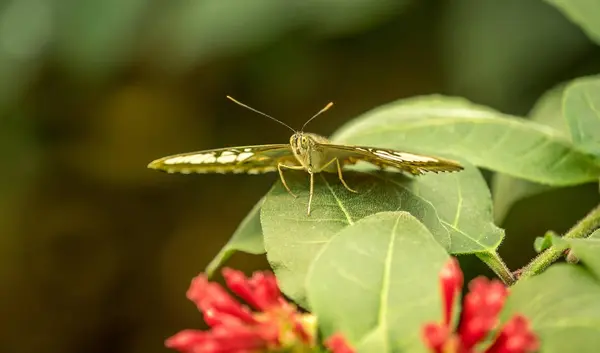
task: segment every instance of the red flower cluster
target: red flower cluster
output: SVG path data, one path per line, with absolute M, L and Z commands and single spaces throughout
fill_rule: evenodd
M 327 348 L 333 353 L 355 353 L 354 349 L 349 345 L 344 336 L 340 333 L 336 333 L 329 337 L 324 343 Z
M 219 283 L 209 282 L 206 275 L 202 274 L 193 279 L 187 295 L 204 315 L 205 322 L 212 328 L 208 331 L 192 330 L 184 330 L 167 339 L 164 345 L 184 353 L 246 353 L 265 352 L 282 349 L 294 348 L 296 352 L 310 352 L 309 347 L 314 347 L 315 327 L 314 315 L 300 313 L 295 306 L 284 299 L 273 274 L 268 272 L 258 272 L 248 279 L 242 272 L 224 268 L 223 275 L 230 290 L 249 304 L 256 311 L 252 311 L 232 297 Z
M 463 275 L 456 259 L 453 259 L 445 265 L 440 274 L 444 313 L 442 323 L 428 323 L 423 329 L 424 340 L 433 353 L 476 353 L 475 346 L 483 341 L 498 324 L 498 317 L 508 294 L 506 287 L 500 282 L 496 280 L 491 281 L 483 277 L 475 278 L 469 285 L 469 292 L 465 295 L 461 314 L 457 330 L 453 332 L 451 325 L 454 303 L 463 286 Z M 539 341 L 530 328 L 527 319 L 520 315 L 516 315 L 503 326 L 491 345 L 481 352 L 488 353 L 524 353 L 537 351 L 539 347 Z

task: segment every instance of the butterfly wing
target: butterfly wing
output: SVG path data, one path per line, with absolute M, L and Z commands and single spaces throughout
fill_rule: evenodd
M 256 174 L 277 171 L 277 167 L 278 163 L 283 163 L 290 166 L 299 164 L 294 156 L 289 144 L 273 144 L 269 145 L 262 145 L 225 148 L 186 153 L 169 156 L 158 159 L 148 164 L 148 168 L 160 170 L 170 173 L 181 173 L 185 174 L 196 173 L 239 173 Z
M 328 159 L 338 158 L 342 165 L 350 165 L 355 164 L 360 161 L 368 162 L 381 168 L 391 167 L 415 175 L 419 175 L 428 172 L 450 172 L 459 171 L 464 169 L 459 162 L 441 158 L 415 154 L 388 149 L 371 147 L 338 145 L 337 144 L 320 144 L 325 151 L 328 151 L 327 156 Z

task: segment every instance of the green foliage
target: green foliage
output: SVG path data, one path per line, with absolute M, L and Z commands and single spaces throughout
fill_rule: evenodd
M 595 105 L 600 103 L 600 77 L 585 77 L 552 89 L 542 96 L 529 114 L 531 120 L 551 127 L 570 140 L 577 149 L 596 155 L 600 154 L 600 147 L 598 139 L 600 138 L 600 115 Z M 506 174 L 495 174 L 492 188 L 494 197 L 495 217 L 496 222 L 501 223 L 514 203 L 521 199 L 550 190 L 550 186 L 531 182 L 523 179 L 518 179 Z
M 427 321 L 437 321 L 440 316 L 440 299 L 435 278 L 448 256 L 424 225 L 407 212 L 382 212 L 367 217 L 343 229 L 318 252 L 310 269 L 306 284 L 310 306 L 319 316 L 321 329 L 326 337 L 341 330 L 356 347 L 366 352 L 381 352 L 404 351 L 416 352 L 425 351 L 420 339 L 420 324 Z M 434 280 L 424 281 L 423 276 Z
M 360 351 L 412 352 L 424 350 L 417 331 L 424 322 L 434 320 L 439 309 L 436 276 L 448 254 L 475 254 L 510 285 L 514 279 L 496 252 L 505 235 L 503 230 L 494 224 L 490 191 L 477 166 L 499 172 L 504 181 L 496 182 L 496 193 L 516 193 L 502 201 L 502 213 L 506 213 L 514 201 L 525 195 L 547 190 L 540 182 L 553 186 L 575 185 L 599 180 L 600 174 L 600 156 L 591 153 L 600 135 L 593 107 L 585 97 L 600 94 L 600 85 L 587 81 L 549 92 L 532 112 L 533 122 L 507 115 L 462 99 L 440 96 L 427 96 L 393 102 L 363 114 L 337 131 L 331 139 L 341 143 L 391 148 L 413 152 L 447 156 L 461 160 L 466 170 L 456 173 L 430 174 L 412 178 L 398 173 L 377 171 L 361 165 L 345 173 L 345 179 L 358 194 L 348 192 L 334 174 L 317 174 L 311 214 L 307 217 L 308 179 L 306 173 L 288 172 L 285 179 L 298 198 L 293 198 L 278 181 L 267 195 L 262 206 L 256 205 L 211 267 L 211 271 L 227 257 L 221 254 L 249 247 L 258 252 L 262 251 L 261 232 L 267 257 L 285 294 L 298 304 L 318 315 L 324 336 L 341 330 Z M 570 265 L 557 268 L 532 279 L 519 281 L 506 313 L 520 311 L 531 317 L 547 347 L 562 347 L 569 336 L 587 340 L 597 323 L 586 310 L 569 310 L 574 304 L 552 306 L 549 312 L 544 311 L 558 298 L 584 292 L 597 293 L 600 289 L 595 277 L 600 264 L 596 235 L 585 240 L 599 223 L 597 211 L 588 216 L 594 219 L 583 221 L 566 237 L 579 239 L 558 240 L 552 233 L 536 242 L 538 250 L 558 256 L 569 246 L 588 270 Z M 527 278 L 537 269 L 541 272 L 550 258 L 544 253 L 528 267 Z M 568 124 L 577 134 L 572 143 L 563 129 Z M 590 302 L 592 312 L 599 318 L 600 309 Z M 553 282 L 562 284 L 556 290 L 546 290 Z M 589 329 L 579 330 L 577 324 L 584 321 Z M 586 294 L 580 298 L 587 303 L 592 299 Z
M 545 0 L 549 3 L 555 6 L 563 12 L 567 17 L 580 26 L 589 37 L 597 43 L 600 43 L 600 3 L 594 0 Z
M 316 175 L 312 215 L 306 216 L 309 183 L 306 173 L 287 170 L 286 177 L 297 199 L 288 194 L 279 181 L 252 209 L 205 271 L 211 276 L 235 251 L 265 255 L 287 297 L 316 315 L 323 337 L 341 331 L 360 352 L 425 352 L 419 332 L 424 322 L 441 320 L 438 273 L 448 257 L 461 255 L 481 262 L 513 288 L 503 318 L 523 312 L 541 337 L 543 352 L 597 352 L 600 311 L 600 207 L 590 213 L 564 234 L 549 230 L 533 244 L 539 255 L 514 275 L 500 257 L 502 242 L 516 238 L 505 219 L 519 200 L 555 189 L 600 181 L 600 75 L 598 61 L 596 44 L 600 44 L 600 0 L 584 0 L 420 2 L 404 0 L 256 0 L 243 2 L 216 0 L 171 1 L 7 0 L 0 8 L 0 144 L 4 159 L 2 216 L 4 258 L 20 257 L 11 242 L 28 249 L 28 237 L 12 236 L 13 229 L 36 237 L 62 259 L 62 235 L 80 234 L 79 222 L 58 223 L 31 230 L 21 212 L 33 215 L 58 195 L 69 205 L 93 195 L 124 191 L 102 184 L 103 176 L 90 182 L 84 171 L 98 159 L 135 167 L 146 143 L 170 139 L 183 142 L 163 145 L 164 150 L 219 138 L 212 128 L 230 136 L 254 123 L 225 129 L 216 95 L 245 93 L 255 101 L 275 101 L 295 111 L 336 87 L 335 100 L 351 111 L 385 97 L 399 97 L 420 92 L 447 92 L 449 96 L 431 95 L 393 101 L 354 118 L 331 135 L 334 142 L 379 147 L 456 159 L 464 165 L 465 171 L 413 177 L 358 165 L 345 171 L 345 179 L 359 194 L 349 193 L 334 174 Z M 112 212 L 95 212 L 97 204 L 89 208 L 98 234 L 114 230 L 103 223 Z M 8 279 L 33 278 L 29 282 L 44 286 L 57 279 L 22 276 L 7 265 Z M 140 202 L 149 194 L 137 181 L 126 194 Z M 187 139 L 172 126 L 191 126 L 188 131 L 201 131 L 202 139 Z M 13 296 L 25 301 L 38 292 L 26 285 Z M 542 223 L 529 208 L 525 233 Z M 42 324 L 39 329 L 51 337 L 61 337 L 61 323 L 49 330 Z M 3 331 L 20 346 L 29 343 L 13 333 L 29 331 L 18 329 Z M 202 196 L 230 202 L 230 196 L 216 191 Z M 578 263 L 552 265 L 567 253 Z M 175 235 L 173 243 L 155 238 L 169 247 L 188 237 Z M 357 97 L 356 106 L 342 101 L 348 97 Z M 174 210 L 164 217 L 170 222 L 179 213 Z M 122 168 L 98 168 L 109 172 L 122 173 Z M 547 91 L 559 79 L 569 80 Z M 566 208 L 585 203 L 574 199 Z M 169 186 L 161 193 L 176 195 Z M 168 118 L 154 120 L 152 112 Z M 531 237 L 544 233 L 545 229 L 532 232 Z M 41 262 L 55 266 L 51 257 Z
M 577 80 L 567 87 L 564 96 L 564 115 L 569 126 L 572 142 L 583 150 L 596 155 L 600 155 L 600 124 L 600 78 L 596 77 L 591 77 Z
M 548 231 L 543 237 L 537 237 L 534 242 L 534 248 L 538 254 L 549 248 L 553 245 L 553 238 L 557 236 L 557 234 L 552 231 Z
M 523 314 L 530 319 L 533 330 L 540 336 L 542 346 L 540 351 L 544 353 L 563 352 L 597 352 L 597 348 L 600 344 L 600 337 L 598 333 L 600 326 L 600 303 L 597 299 L 600 295 L 600 284 L 597 279 L 584 269 L 578 266 L 563 264 L 557 264 L 539 276 L 518 283 L 513 287 L 504 311 L 505 318 L 517 313 Z
M 474 167 L 468 167 L 464 172 L 452 174 L 423 176 L 414 180 L 390 173 L 378 173 L 363 175 L 350 175 L 346 181 L 360 193 L 356 194 L 348 192 L 334 176 L 324 177 L 316 183 L 312 216 L 307 217 L 308 184 L 306 178 L 287 178 L 289 185 L 300 196 L 296 201 L 288 194 L 279 182 L 268 195 L 261 214 L 267 257 L 288 296 L 301 303 L 305 302 L 304 278 L 318 251 L 343 229 L 370 215 L 386 211 L 407 211 L 419 219 L 429 230 L 437 241 L 452 253 L 494 252 L 504 236 L 503 231 L 493 225 L 489 192 L 481 175 Z
M 518 200 L 550 190 L 550 186 L 544 185 L 521 179 L 516 178 L 509 175 L 498 173 L 494 175 L 492 183 L 492 191 L 494 202 L 495 219 L 498 224 L 502 223 L 510 209 Z M 557 132 L 563 134 L 565 138 L 568 138 L 568 130 L 567 123 L 562 114 L 562 99 L 564 91 L 564 86 L 559 86 L 545 93 L 538 101 L 529 113 L 529 117 L 532 121 L 552 127 Z
M 583 239 L 566 239 L 567 244 L 576 257 L 584 263 L 591 273 L 595 275 L 598 280 L 600 280 L 600 230 L 597 230 L 587 238 Z
M 477 166 L 528 180 L 551 185 L 574 185 L 595 180 L 600 173 L 600 161 L 578 150 L 559 133 L 542 125 L 497 112 L 489 108 L 473 104 L 463 99 L 438 96 L 429 96 L 402 100 L 380 107 L 359 117 L 338 131 L 332 138 L 337 141 L 367 145 L 375 143 L 382 147 L 405 149 L 411 151 L 444 154 L 458 156 Z
M 585 239 L 569 238 L 561 238 L 554 234 L 546 234 L 544 238 L 544 244 L 554 246 L 563 251 L 569 248 L 573 255 L 575 256 L 584 263 L 590 272 L 596 276 L 600 281 L 600 230 L 597 230 Z

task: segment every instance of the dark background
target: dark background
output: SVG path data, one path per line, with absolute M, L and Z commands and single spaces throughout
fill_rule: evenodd
M 0 0 L 0 211 L 0 353 L 165 352 L 162 340 L 180 329 L 201 326 L 201 316 L 184 297 L 190 279 L 204 268 L 247 213 L 278 176 L 167 175 L 146 169 L 147 162 L 165 155 L 209 148 L 288 141 L 290 130 L 225 100 L 227 94 L 297 127 L 331 100 L 336 106 L 311 124 L 309 130 L 326 135 L 346 121 L 375 106 L 403 97 L 433 93 L 459 95 L 509 113 L 525 115 L 539 96 L 555 84 L 577 76 L 598 72 L 599 49 L 557 10 L 543 1 L 509 0 L 417 1 L 381 0 L 286 0 Z M 513 270 L 533 256 L 532 242 L 549 228 L 562 233 L 598 201 L 596 185 L 554 191 L 519 202 L 506 219 L 507 238 L 500 250 Z M 267 266 L 262 257 L 236 255 L 229 264 L 247 271 Z M 474 260 L 473 274 L 483 268 Z

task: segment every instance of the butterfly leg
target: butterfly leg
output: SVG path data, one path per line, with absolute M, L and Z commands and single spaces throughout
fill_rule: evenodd
M 295 170 L 302 170 L 305 168 L 301 166 L 290 166 L 280 163 L 279 162 L 277 167 L 279 172 L 280 178 L 285 188 L 294 198 L 295 198 L 299 197 L 297 195 L 293 193 L 287 184 L 283 174 L 283 168 Z
M 341 165 L 339 161 L 340 160 L 336 158 L 335 160 L 337 164 L 338 176 L 341 182 L 347 190 L 354 193 L 358 193 L 358 191 L 351 189 L 347 184 L 343 178 L 342 170 Z
M 311 210 L 311 205 L 313 196 L 314 184 L 314 173 L 310 172 L 309 171 L 310 177 L 310 185 L 309 198 L 308 205 L 307 216 L 310 216 Z

